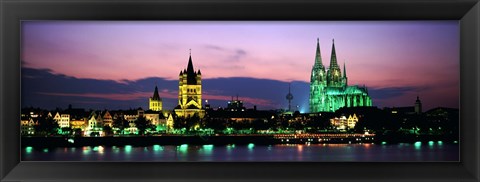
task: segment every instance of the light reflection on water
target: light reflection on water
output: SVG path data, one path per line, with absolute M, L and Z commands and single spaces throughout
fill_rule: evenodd
M 220 146 L 212 145 L 190 145 L 184 144 L 176 146 L 170 145 L 156 145 L 144 147 L 136 147 L 131 145 L 121 146 L 88 146 L 76 148 L 75 147 L 43 148 L 38 149 L 30 146 L 23 148 L 22 153 L 22 160 L 27 161 L 141 161 L 149 161 L 153 162 L 172 161 L 216 161 L 220 162 L 227 161 L 365 161 L 395 161 L 399 162 L 404 161 L 458 161 L 459 157 L 459 149 L 458 144 L 445 144 L 441 141 L 437 142 L 424 142 L 394 144 L 292 144 L 270 145 L 256 145 L 252 143 L 245 145 L 224 145 Z

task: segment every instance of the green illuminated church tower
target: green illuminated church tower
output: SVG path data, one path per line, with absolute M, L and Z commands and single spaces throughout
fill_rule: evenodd
M 330 66 L 326 71 L 326 69 L 322 62 L 319 43 L 317 38 L 317 44 L 315 62 L 312 68 L 311 76 L 309 104 L 310 108 L 310 112 L 333 112 L 340 108 L 345 107 L 372 106 L 372 101 L 368 94 L 368 90 L 365 86 L 361 87 L 357 86 L 348 86 L 346 72 L 346 67 L 344 63 L 343 75 L 337 61 L 334 40 L 332 43 L 332 49 L 330 62 Z

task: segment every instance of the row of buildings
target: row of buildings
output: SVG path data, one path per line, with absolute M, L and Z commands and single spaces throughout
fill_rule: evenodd
M 88 136 L 92 133 L 97 133 L 100 135 L 104 135 L 103 130 L 106 125 L 111 128 L 115 127 L 113 122 L 120 119 L 129 123 L 125 130 L 126 133 L 136 133 L 137 129 L 135 126 L 135 122 L 138 118 L 143 117 L 153 125 L 158 129 L 156 130 L 166 132 L 172 129 L 173 125 L 173 118 L 171 114 L 158 111 L 148 110 L 146 111 L 141 108 L 126 110 L 108 110 L 86 111 L 84 109 L 72 108 L 70 105 L 69 108 L 65 110 L 48 111 L 32 108 L 27 108 L 22 110 L 21 119 L 21 133 L 24 135 L 31 135 L 35 133 L 34 126 L 38 124 L 39 117 L 51 117 L 57 124 L 60 129 L 59 133 L 71 132 L 78 129 L 82 131 L 82 135 Z
M 42 117 L 51 117 L 61 128 L 60 133 L 67 134 L 76 130 L 81 131 L 83 136 L 92 136 L 92 132 L 101 136 L 105 134 L 104 128 L 107 126 L 115 130 L 114 122 L 119 119 L 128 122 L 128 126 L 124 128 L 123 134 L 134 134 L 138 132 L 134 121 L 143 116 L 151 124 L 155 126 L 155 130 L 149 132 L 154 133 L 179 133 L 172 128 L 175 121 L 173 111 L 172 113 L 160 111 L 144 110 L 142 108 L 126 110 L 107 110 L 87 111 L 70 107 L 65 110 L 47 111 L 31 108 L 26 108 L 22 110 L 22 118 L 21 122 L 23 135 L 30 135 L 35 134 L 34 126 L 38 124 L 38 119 Z M 275 130 L 275 123 L 287 121 L 287 125 L 294 123 L 322 122 L 318 118 L 328 119 L 331 131 L 348 131 L 354 129 L 357 123 L 362 120 L 365 121 L 364 116 L 366 112 L 361 111 L 370 107 L 349 108 L 348 110 L 334 113 L 327 112 L 313 113 L 285 112 L 277 110 L 264 111 L 253 108 L 247 108 L 243 106 L 243 101 L 232 98 L 225 108 L 212 109 L 206 103 L 204 119 L 217 122 L 240 123 L 250 123 L 260 121 L 272 124 L 271 129 Z M 413 106 L 405 107 L 383 108 L 382 112 L 407 118 L 413 115 L 422 115 L 421 102 L 418 97 Z M 437 115 L 439 108 L 427 112 L 426 115 Z M 262 132 L 271 132 L 268 128 Z M 297 128 L 296 132 L 301 131 Z

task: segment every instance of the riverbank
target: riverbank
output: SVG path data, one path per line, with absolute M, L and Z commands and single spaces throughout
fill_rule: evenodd
M 450 137 L 442 136 L 422 135 L 400 136 L 391 135 L 385 136 L 376 136 L 375 138 L 367 137 L 341 137 L 337 138 L 333 137 L 327 138 L 294 138 L 286 139 L 276 138 L 272 135 L 244 135 L 205 136 L 187 136 L 170 135 L 166 136 L 120 136 L 98 137 L 22 137 L 21 142 L 22 147 L 30 146 L 33 147 L 70 147 L 93 146 L 122 146 L 126 145 L 139 146 L 164 145 L 180 145 L 184 144 L 197 145 L 226 145 L 230 144 L 245 145 L 251 144 L 260 145 L 289 144 L 341 143 L 413 143 L 419 141 L 423 142 L 436 141 L 442 141 L 448 143 L 453 143 L 456 141 Z

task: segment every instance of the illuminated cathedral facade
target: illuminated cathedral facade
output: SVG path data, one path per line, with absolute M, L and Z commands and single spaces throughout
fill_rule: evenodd
M 200 70 L 195 72 L 193 66 L 192 59 L 190 54 L 188 63 L 187 68 L 180 72 L 179 77 L 179 87 L 178 104 L 174 110 L 176 115 L 180 117 L 191 117 L 198 113 L 199 118 L 203 118 L 205 114 L 205 110 L 202 109 L 202 89 L 201 74 Z
M 337 62 L 334 40 L 332 43 L 332 49 L 329 68 L 327 70 L 322 62 L 319 43 L 317 38 L 317 44 L 315 62 L 312 68 L 311 77 L 310 89 L 309 106 L 310 112 L 334 112 L 338 109 L 344 107 L 372 106 L 372 101 L 365 86 L 361 87 L 357 86 L 348 86 L 348 82 L 345 63 L 343 67 L 343 74 Z

